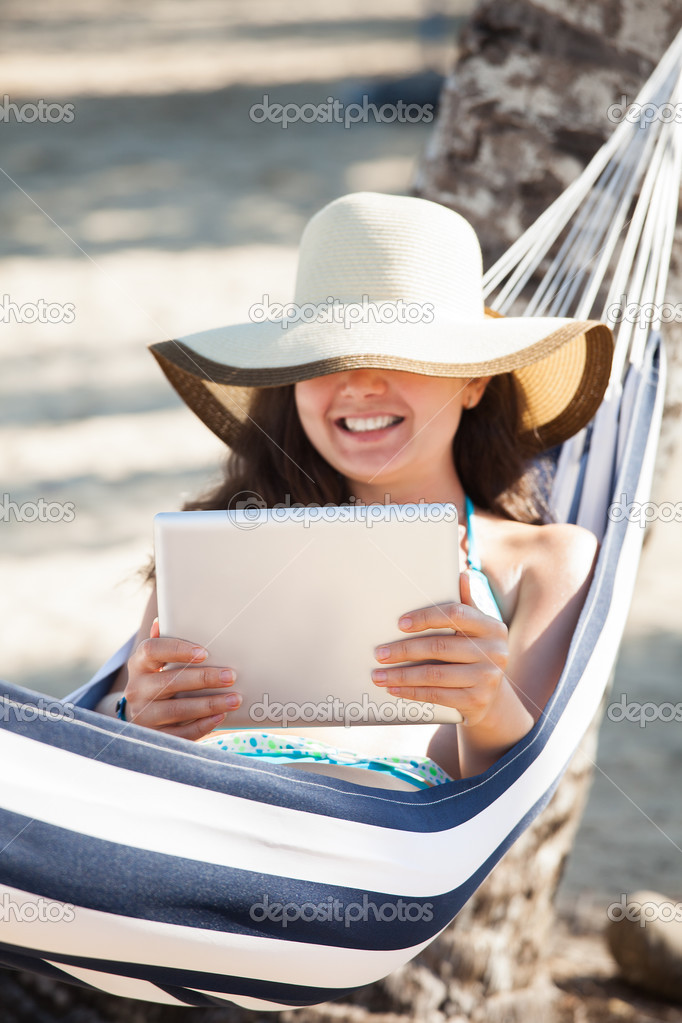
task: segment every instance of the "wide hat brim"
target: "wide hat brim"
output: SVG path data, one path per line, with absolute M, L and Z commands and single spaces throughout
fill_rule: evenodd
M 609 327 L 598 321 L 580 321 L 566 318 L 502 317 L 488 309 L 485 317 L 448 323 L 442 316 L 429 323 L 356 323 L 351 330 L 342 322 L 253 322 L 227 326 L 151 345 L 150 349 L 172 386 L 202 421 L 231 448 L 239 452 L 254 395 L 258 388 L 281 386 L 327 374 L 364 367 L 375 367 L 441 377 L 471 378 L 512 372 L 519 400 L 518 443 L 529 458 L 567 439 L 588 423 L 598 409 L 609 381 L 613 351 L 613 336 Z M 447 361 L 443 361 L 443 336 L 448 336 Z

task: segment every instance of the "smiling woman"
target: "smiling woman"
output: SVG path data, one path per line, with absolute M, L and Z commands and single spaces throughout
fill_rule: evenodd
M 452 454 L 453 439 L 457 431 L 463 409 L 474 408 L 482 395 L 489 378 L 468 380 L 455 377 L 430 377 L 408 372 L 366 368 L 327 375 L 299 382 L 295 386 L 296 407 L 303 429 L 311 443 L 332 467 L 353 484 L 354 495 L 366 503 L 386 501 L 386 488 L 390 488 L 390 500 L 396 503 L 451 500 L 460 507 L 463 501 Z
M 424 200 L 362 193 L 336 200 L 311 219 L 302 239 L 294 309 L 319 305 L 322 314 L 228 327 L 151 347 L 166 375 L 189 405 L 232 449 L 225 478 L 214 492 L 187 507 L 206 509 L 229 508 L 239 491 L 254 490 L 268 506 L 282 501 L 320 504 L 453 502 L 459 513 L 460 582 L 461 601 L 422 608 L 406 608 L 398 624 L 405 639 L 388 644 L 378 635 L 373 683 L 396 697 L 457 709 L 462 724 L 307 728 L 261 733 L 230 729 L 229 711 L 240 704 L 239 681 L 232 666 L 202 667 L 208 654 L 189 641 L 160 636 L 153 593 L 131 656 L 97 709 L 124 714 L 136 723 L 254 757 L 344 777 L 362 766 L 364 783 L 389 787 L 423 787 L 483 772 L 530 731 L 556 686 L 591 578 L 597 550 L 596 537 L 579 526 L 552 524 L 529 457 L 581 429 L 599 405 L 608 379 L 612 352 L 612 332 L 600 322 L 550 318 L 501 318 L 483 309 L 480 248 L 472 228 L 456 213 Z M 417 319 L 397 315 L 406 305 L 424 311 Z M 452 634 L 434 635 L 446 615 Z M 202 690 L 223 686 L 226 695 L 205 695 Z M 182 669 L 160 670 L 180 661 Z

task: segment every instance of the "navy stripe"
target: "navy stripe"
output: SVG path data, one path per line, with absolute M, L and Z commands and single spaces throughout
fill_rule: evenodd
M 187 988 L 199 988 L 225 995 L 238 995 L 261 998 L 288 1005 L 307 1005 L 342 997 L 350 993 L 352 989 L 313 988 L 190 971 L 66 955 L 39 950 L 28 954 L 9 944 L 0 944 L 0 960 L 9 966 L 43 973 L 85 987 L 89 986 L 67 974 L 62 974 L 43 960 L 48 959 L 65 964 L 120 976 L 125 976 L 148 981 L 189 1005 L 200 1006 L 221 1004 L 222 999 L 213 1000 Z M 558 780 L 538 801 L 526 816 L 468 881 L 454 892 L 450 912 L 452 918 L 473 894 L 509 847 L 549 802 L 557 786 Z
M 371 890 L 325 884 L 211 864 L 106 841 L 0 810 L 0 843 L 16 835 L 4 851 L 0 863 L 1 882 L 40 897 L 101 912 L 212 931 L 360 949 L 394 950 L 413 946 L 429 939 L 450 921 L 459 907 L 454 893 L 418 898 Z M 386 858 L 394 859 L 394 839 L 387 839 Z
M 156 987 L 188 1006 L 195 1007 L 214 1007 L 218 1006 L 223 1007 L 234 1004 L 228 997 L 223 998 L 201 993 L 197 991 L 186 988 L 174 986 L 169 984 L 156 984 Z
M 0 967 L 17 971 L 26 971 L 48 977 L 54 980 L 67 983 L 92 991 L 99 990 L 93 986 L 57 968 L 47 961 L 36 959 L 35 953 L 25 951 L 16 946 L 0 943 Z
M 87 969 L 116 976 L 148 981 L 161 988 L 181 990 L 180 997 L 184 997 L 183 987 L 205 989 L 227 997 L 234 995 L 256 998 L 291 1006 L 316 1004 L 332 999 L 337 999 L 353 993 L 354 987 L 326 987 L 297 985 L 222 974 L 217 974 L 188 970 L 137 964 L 132 962 L 96 959 L 37 950 L 31 955 L 24 955 L 20 947 L 0 942 L 0 960 L 17 956 L 24 960 L 26 968 L 34 972 L 41 972 L 41 966 L 48 966 L 43 960 L 48 960 L 76 968 Z M 65 974 L 58 978 L 84 986 L 80 981 Z

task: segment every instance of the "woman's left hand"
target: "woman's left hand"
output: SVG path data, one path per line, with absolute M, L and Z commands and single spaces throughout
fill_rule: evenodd
M 472 599 L 468 572 L 460 575 L 461 602 L 446 603 L 408 612 L 398 623 L 403 631 L 414 634 L 429 630 L 453 629 L 453 635 L 415 636 L 376 647 L 375 656 L 386 667 L 372 671 L 373 682 L 393 695 L 405 699 L 455 708 L 462 714 L 464 725 L 476 725 L 483 720 L 495 701 L 505 676 L 505 669 L 509 655 L 507 625 L 479 610 Z M 391 668 L 390 663 L 413 661 L 418 663 Z M 403 623 L 408 616 L 412 624 Z

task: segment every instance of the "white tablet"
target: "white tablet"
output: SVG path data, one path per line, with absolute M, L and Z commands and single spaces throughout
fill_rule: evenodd
M 398 618 L 410 610 L 460 599 L 457 513 L 454 504 L 390 504 L 164 513 L 155 516 L 155 547 L 160 634 L 197 642 L 210 652 L 205 664 L 235 668 L 238 677 L 233 689 L 242 693 L 243 703 L 219 726 L 251 728 L 459 722 L 462 716 L 453 709 L 392 697 L 372 682 L 371 671 L 382 666 L 373 655 L 376 646 L 407 637 L 397 626 Z

